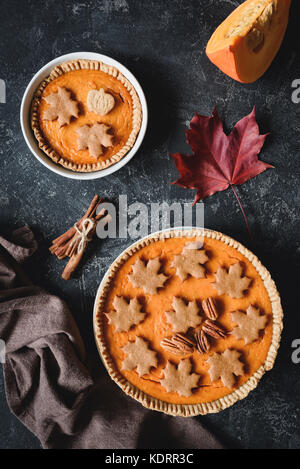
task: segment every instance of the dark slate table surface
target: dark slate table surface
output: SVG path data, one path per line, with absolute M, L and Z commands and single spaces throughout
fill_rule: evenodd
M 14 228 L 26 224 L 32 227 L 40 243 L 39 252 L 27 263 L 27 270 L 35 283 L 66 299 L 77 321 L 89 352 L 97 359 L 92 330 L 92 306 L 97 287 L 108 266 L 121 251 L 131 243 L 131 239 L 113 239 L 95 243 L 84 266 L 73 281 L 65 282 L 60 277 L 63 265 L 49 255 L 47 248 L 51 240 L 70 226 L 87 206 L 95 193 L 105 196 L 117 204 L 119 194 L 127 194 L 129 202 L 190 202 L 193 198 L 193 192 L 169 184 L 178 174 L 168 153 L 185 150 L 184 129 L 195 111 L 209 115 L 216 104 L 228 130 L 255 105 L 261 132 L 271 132 L 260 157 L 276 167 L 239 187 L 238 192 L 247 213 L 255 241 L 250 242 L 238 205 L 231 191 L 216 194 L 205 201 L 205 226 L 230 235 L 254 251 L 271 272 L 280 291 L 285 312 L 285 324 L 280 351 L 274 369 L 264 376 L 259 386 L 248 398 L 219 414 L 201 417 L 202 421 L 229 446 L 245 448 L 300 448 L 300 365 L 293 364 L 291 342 L 300 336 L 299 295 L 299 237 L 300 167 L 299 163 L 300 105 L 292 103 L 292 81 L 300 77 L 299 48 L 298 2 L 294 1 L 289 28 L 282 47 L 271 67 L 262 79 L 251 85 L 242 85 L 225 76 L 209 62 L 205 54 L 205 46 L 213 30 L 241 1 L 227 0 L 102 0 L 63 1 L 11 0 L 1 6 L 0 78 L 5 80 L 7 88 L 7 104 L 0 104 L 0 150 L 1 182 L 0 187 L 1 233 L 8 236 Z M 94 181 L 73 181 L 54 174 L 41 165 L 28 150 L 19 126 L 19 111 L 22 95 L 29 80 L 40 67 L 57 56 L 74 51 L 93 51 L 108 55 L 120 61 L 134 73 L 142 85 L 148 101 L 150 114 L 148 131 L 140 151 L 123 169 L 108 177 Z M 0 410 L 1 417 L 0 448 L 40 448 L 39 442 L 8 410 L 1 377 Z

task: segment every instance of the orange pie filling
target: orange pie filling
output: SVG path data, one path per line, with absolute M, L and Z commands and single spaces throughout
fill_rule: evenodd
M 121 150 L 126 144 L 132 131 L 133 125 L 133 104 L 131 94 L 121 82 L 121 81 L 100 70 L 82 69 L 67 72 L 61 75 L 51 81 L 44 89 L 42 93 L 38 111 L 38 117 L 40 129 L 46 141 L 62 158 L 75 164 L 92 164 L 102 161 L 106 161 Z M 44 119 L 44 115 L 50 106 L 44 98 L 46 98 L 57 92 L 59 88 L 67 90 L 71 93 L 72 100 L 78 103 L 78 117 L 71 117 L 70 122 L 66 125 L 60 126 L 57 119 L 49 120 Z M 88 148 L 79 150 L 77 130 L 86 125 L 91 126 L 97 123 L 104 124 L 109 127 L 108 133 L 113 136 L 112 146 L 102 148 L 103 152 L 98 157 L 92 156 Z M 90 111 L 87 104 L 88 95 L 91 90 L 100 90 L 102 89 L 114 98 L 114 107 L 105 115 L 99 115 L 98 113 Z
M 205 238 L 203 247 L 209 259 L 205 264 L 205 278 L 197 278 L 189 274 L 183 282 L 177 274 L 176 268 L 172 266 L 175 256 L 180 255 L 186 245 L 196 239 L 183 237 L 159 240 L 142 248 L 126 260 L 116 273 L 107 294 L 103 311 L 108 314 L 103 319 L 104 340 L 109 354 L 113 360 L 116 368 L 121 375 L 138 388 L 153 397 L 172 404 L 194 404 L 214 401 L 229 394 L 248 380 L 265 362 L 272 340 L 272 306 L 267 291 L 261 278 L 253 265 L 237 250 L 215 239 Z M 167 391 L 160 381 L 164 376 L 164 370 L 168 362 L 177 365 L 184 359 L 164 349 L 161 345 L 161 341 L 174 335 L 174 330 L 169 322 L 165 313 L 172 310 L 174 297 L 181 298 L 187 302 L 196 301 L 199 306 L 199 314 L 203 323 L 207 318 L 201 306 L 202 299 L 213 298 L 218 312 L 217 324 L 227 332 L 226 337 L 216 339 L 209 336 L 210 350 L 200 354 L 196 347 L 192 353 L 184 357 L 189 359 L 192 365 L 191 372 L 199 375 L 198 383 L 188 397 L 174 391 Z M 243 376 L 234 376 L 234 388 L 226 387 L 221 379 L 211 380 L 207 360 L 217 352 L 222 353 L 228 349 L 237 351 L 240 355 L 240 361 L 243 365 Z M 135 264 L 139 258 L 147 265 L 147 260 L 159 258 L 161 263 L 161 272 L 168 277 L 162 288 L 158 288 L 155 294 L 145 293 L 143 288 L 134 286 L 130 278 Z M 220 266 L 227 268 L 238 263 L 243 266 L 243 275 L 252 280 L 249 287 L 240 298 L 233 298 L 228 294 L 219 294 L 213 284 L 217 280 L 215 275 Z M 246 312 L 250 305 L 256 307 L 265 318 L 265 326 L 260 330 L 256 340 L 246 344 L 244 339 L 238 339 L 231 333 L 236 326 L 232 319 L 231 312 L 239 310 Z M 152 351 L 156 352 L 157 365 L 152 367 L 149 373 L 141 375 L 134 369 L 124 369 L 124 361 L 127 355 L 122 347 L 135 341 L 138 336 L 145 339 Z M 108 319 L 110 314 L 115 308 L 115 297 L 124 297 L 128 301 L 136 297 L 142 306 L 143 320 L 126 331 L 117 332 L 115 325 Z

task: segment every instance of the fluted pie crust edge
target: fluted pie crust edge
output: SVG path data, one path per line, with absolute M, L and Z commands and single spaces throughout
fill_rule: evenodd
M 101 357 L 110 376 L 121 388 L 125 393 L 138 401 L 146 408 L 163 412 L 169 415 L 187 417 L 216 413 L 231 406 L 248 395 L 258 384 L 265 372 L 273 368 L 280 342 L 283 325 L 283 312 L 280 297 L 275 284 L 268 271 L 254 254 L 237 241 L 221 233 L 211 230 L 195 228 L 191 230 L 183 229 L 174 229 L 152 235 L 135 243 L 117 258 L 111 266 L 99 291 L 97 297 L 96 311 L 94 317 L 94 326 L 96 343 Z M 166 402 L 148 395 L 132 384 L 116 369 L 114 362 L 107 348 L 104 335 L 103 322 L 103 311 L 108 293 L 116 273 L 125 261 L 140 249 L 159 240 L 177 237 L 197 237 L 195 236 L 219 240 L 234 248 L 249 260 L 260 276 L 268 293 L 272 307 L 273 323 L 272 339 L 265 362 L 257 370 L 244 384 L 227 395 L 211 402 L 195 404 L 174 404 Z
M 55 67 L 47 78 L 42 81 L 35 93 L 32 101 L 31 110 L 31 126 L 40 148 L 46 155 L 56 163 L 70 170 L 78 172 L 90 172 L 102 170 L 120 161 L 130 150 L 133 146 L 140 131 L 142 120 L 142 109 L 140 100 L 134 87 L 126 77 L 115 67 L 107 65 L 101 61 L 93 60 L 79 59 L 70 61 L 60 64 Z M 93 163 L 83 164 L 76 164 L 64 158 L 56 151 L 49 144 L 45 138 L 40 127 L 39 116 L 39 107 L 43 91 L 50 82 L 63 74 L 82 69 L 99 70 L 111 76 L 120 81 L 130 94 L 132 101 L 133 108 L 132 121 L 132 130 L 126 143 L 119 151 L 106 160 Z

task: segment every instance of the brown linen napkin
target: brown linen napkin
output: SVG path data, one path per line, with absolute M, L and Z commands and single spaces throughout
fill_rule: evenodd
M 138 403 L 128 397 L 112 381 L 98 359 L 100 371 L 95 380 L 86 366 L 84 346 L 79 331 L 67 306 L 62 300 L 31 284 L 17 262 L 21 262 L 36 250 L 37 244 L 31 231 L 27 226 L 14 233 L 14 241 L 18 240 L 18 245 L 0 237 L 0 338 L 6 342 L 6 362 L 4 366 L 5 387 L 8 404 L 11 410 L 40 440 L 44 448 L 94 448 L 117 449 L 152 448 L 223 448 L 214 436 L 201 426 L 198 418 L 189 419 L 169 417 L 163 414 L 145 409 Z

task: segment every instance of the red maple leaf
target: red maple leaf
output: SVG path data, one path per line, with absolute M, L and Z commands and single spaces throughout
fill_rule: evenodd
M 251 236 L 247 219 L 236 192 L 234 185 L 241 184 L 273 166 L 257 159 L 267 135 L 260 135 L 258 125 L 255 118 L 255 107 L 252 112 L 237 123 L 229 135 L 225 135 L 222 122 L 215 107 L 211 117 L 195 114 L 190 124 L 190 129 L 186 131 L 187 141 L 193 151 L 192 155 L 177 153 L 172 155 L 181 177 L 172 183 L 183 187 L 197 190 L 194 203 L 229 187 L 233 190 L 243 213 L 249 232 Z

